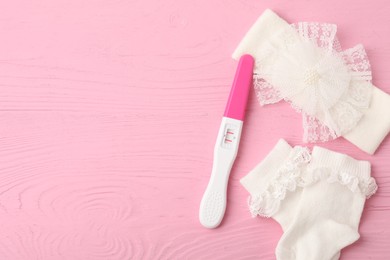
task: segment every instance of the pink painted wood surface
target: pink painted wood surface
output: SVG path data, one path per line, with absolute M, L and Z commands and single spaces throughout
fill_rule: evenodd
M 265 8 L 272 8 L 288 21 L 316 21 L 338 23 L 341 42 L 345 48 L 361 42 L 365 45 L 373 68 L 375 84 L 390 94 L 390 6 L 388 0 L 266 1 L 245 0 L 241 1 L 186 1 L 62 0 L 48 1 L 13 0 L 0 2 L 0 224 L 0 259 L 13 260 L 48 259 L 94 260 L 104 259 L 274 259 L 274 249 L 282 232 L 276 221 L 250 218 L 246 203 L 247 192 L 237 182 L 264 157 L 279 138 L 283 137 L 293 145 L 301 144 L 302 131 L 300 117 L 286 103 L 260 108 L 251 92 L 240 151 L 231 175 L 228 193 L 228 206 L 224 221 L 218 229 L 208 231 L 198 223 L 198 207 L 211 171 L 213 146 L 236 66 L 230 55 L 246 31 Z M 360 227 L 361 240 L 342 251 L 342 260 L 390 259 L 390 141 L 388 137 L 375 156 L 368 156 L 343 139 L 336 140 L 323 146 L 373 163 L 373 174 L 380 187 L 378 193 L 367 202 Z

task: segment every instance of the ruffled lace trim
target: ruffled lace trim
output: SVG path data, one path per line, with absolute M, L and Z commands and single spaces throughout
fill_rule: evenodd
M 306 147 L 295 146 L 289 156 L 277 172 L 275 177 L 268 185 L 263 193 L 255 196 L 249 197 L 248 202 L 250 211 L 253 217 L 254 216 L 270 217 L 279 210 L 280 204 L 285 198 L 288 191 L 295 191 L 298 186 L 302 186 L 303 182 L 301 178 L 302 174 L 302 169 L 310 162 L 311 158 L 310 152 Z
M 310 152 L 307 148 L 296 146 L 290 154 L 289 156 L 277 172 L 274 179 L 270 182 L 262 193 L 249 197 L 248 200 L 249 209 L 252 216 L 271 217 L 279 210 L 281 202 L 285 199 L 287 193 L 295 191 L 297 187 L 304 187 L 312 185 L 320 181 L 325 181 L 329 183 L 338 183 L 346 187 L 352 192 L 360 193 L 368 199 L 377 191 L 378 187 L 374 178 L 370 177 L 369 179 L 360 178 L 353 174 L 343 171 L 335 171 L 328 168 L 317 168 L 312 170 L 306 171 L 306 165 L 310 162 L 311 158 Z
M 363 111 L 369 106 L 372 88 L 371 81 L 371 69 L 368 58 L 363 46 L 359 45 L 343 51 L 336 36 L 337 26 L 332 24 L 310 23 L 303 22 L 292 24 L 290 28 L 277 33 L 272 37 L 257 56 L 253 83 L 257 97 L 261 105 L 276 103 L 283 99 L 288 102 L 299 112 L 303 113 L 304 142 L 329 141 L 348 132 L 356 126 L 363 116 Z
M 317 168 L 305 175 L 303 178 L 304 185 L 307 186 L 311 185 L 320 181 L 325 181 L 329 183 L 338 183 L 348 188 L 350 191 L 362 194 L 368 199 L 374 194 L 375 194 L 378 188 L 375 179 L 371 177 L 367 179 L 360 178 L 347 172 L 341 171 L 333 171 L 328 168 Z

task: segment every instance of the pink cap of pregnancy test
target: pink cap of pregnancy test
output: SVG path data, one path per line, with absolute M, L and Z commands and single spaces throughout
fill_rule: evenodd
M 253 74 L 254 58 L 250 55 L 247 54 L 240 57 L 234 80 L 224 114 L 225 117 L 231 118 L 243 121 L 245 116 L 245 111 L 248 97 L 250 88 L 252 84 Z

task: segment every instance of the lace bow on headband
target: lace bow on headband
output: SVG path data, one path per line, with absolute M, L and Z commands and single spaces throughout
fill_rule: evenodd
M 254 74 L 254 85 L 258 99 L 261 105 L 271 104 L 284 100 L 290 103 L 297 111 L 301 112 L 303 117 L 304 141 L 309 142 L 328 141 L 345 134 L 355 127 L 370 104 L 372 90 L 370 65 L 365 51 L 362 45 L 358 45 L 350 49 L 342 50 L 336 36 L 337 26 L 332 24 L 310 23 L 303 22 L 293 24 L 273 34 L 255 53 L 256 63 Z
M 303 115 L 304 141 L 308 142 L 327 141 L 341 136 L 367 153 L 373 154 L 390 131 L 390 95 L 371 84 L 371 71 L 369 61 L 362 45 L 346 50 L 342 50 L 336 36 L 337 27 L 332 24 L 311 23 L 303 22 L 295 24 L 290 24 L 271 10 L 266 9 L 247 32 L 233 53 L 232 58 L 238 59 L 245 54 L 250 54 L 255 58 L 254 85 L 258 99 L 262 105 L 274 103 L 284 99 Z

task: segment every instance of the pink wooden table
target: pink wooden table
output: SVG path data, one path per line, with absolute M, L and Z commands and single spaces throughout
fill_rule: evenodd
M 0 225 L 0 260 L 63 259 L 75 260 L 170 259 L 274 259 L 274 249 L 282 232 L 276 221 L 250 218 L 246 202 L 247 193 L 237 182 L 266 155 L 279 138 L 283 137 L 293 145 L 301 144 L 301 118 L 286 103 L 260 108 L 252 92 L 248 106 L 247 119 L 238 158 L 232 172 L 228 192 L 228 208 L 222 225 L 216 230 L 206 230 L 198 223 L 198 206 L 211 172 L 213 147 L 236 66 L 230 55 L 246 31 L 265 8 L 272 8 L 288 21 L 316 21 L 338 23 L 340 41 L 346 48 L 362 42 L 365 46 L 374 72 L 374 84 L 390 93 L 390 5 L 388 0 L 266 1 L 245 0 L 239 1 L 205 0 L 197 1 L 53 0 L 12 0 L 0 2 Z M 390 259 L 390 138 L 387 138 L 375 156 L 368 156 L 341 138 L 324 146 L 372 162 L 374 175 L 380 187 L 378 193 L 367 202 L 360 228 L 360 241 L 342 251 L 342 260 Z

